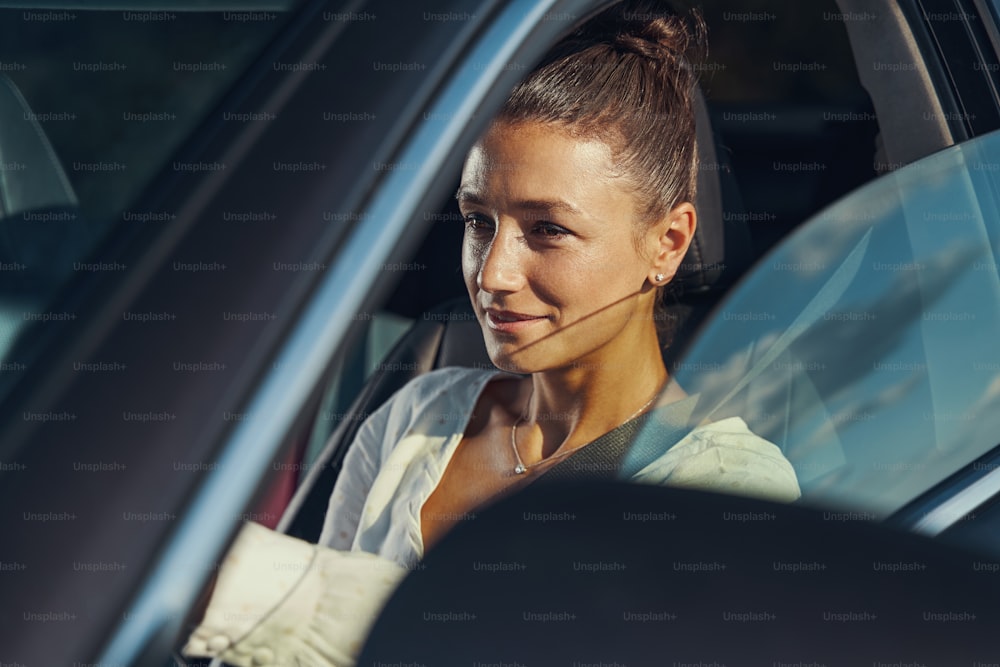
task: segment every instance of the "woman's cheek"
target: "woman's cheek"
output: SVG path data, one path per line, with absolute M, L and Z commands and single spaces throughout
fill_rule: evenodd
M 580 255 L 574 258 L 575 271 L 580 275 L 586 275 L 599 291 L 607 291 L 614 285 L 622 281 L 625 274 L 634 268 L 612 253 L 594 253 L 585 255 Z
M 587 301 L 595 311 L 629 297 L 641 285 L 642 279 L 639 275 L 641 268 L 640 260 L 636 257 L 624 257 L 619 254 L 609 253 L 605 255 L 593 255 L 581 260 L 575 270 L 575 274 L 584 277 L 580 282 L 587 295 Z
M 550 304 L 573 310 L 585 310 L 599 298 L 600 293 L 604 290 L 603 283 L 607 280 L 606 276 L 595 275 L 590 269 L 592 262 L 580 261 L 581 257 L 573 257 L 568 254 L 548 256 L 531 267 L 529 277 L 532 289 L 539 298 Z

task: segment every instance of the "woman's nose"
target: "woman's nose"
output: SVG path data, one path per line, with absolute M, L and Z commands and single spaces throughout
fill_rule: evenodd
M 519 237 L 511 233 L 505 233 L 498 231 L 492 240 L 482 256 L 482 261 L 477 278 L 478 287 L 482 290 L 489 293 L 517 291 L 523 284 L 524 278 L 522 244 Z

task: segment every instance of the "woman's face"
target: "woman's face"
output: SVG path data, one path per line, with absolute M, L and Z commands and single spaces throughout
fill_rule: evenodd
M 638 202 L 623 177 L 615 172 L 611 149 L 602 141 L 575 137 L 541 123 L 495 124 L 473 148 L 465 163 L 457 199 L 465 222 L 462 261 L 464 277 L 492 361 L 503 370 L 528 373 L 624 358 L 612 353 L 615 347 L 637 339 L 621 335 L 634 327 L 651 327 L 653 292 L 646 281 L 659 271 L 672 277 L 690 239 L 681 234 L 681 247 L 669 249 L 668 265 L 663 265 L 664 224 L 655 225 L 641 240 L 642 253 L 635 248 L 634 233 Z

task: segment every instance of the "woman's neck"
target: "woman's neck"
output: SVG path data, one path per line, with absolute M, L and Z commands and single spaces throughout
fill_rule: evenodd
M 523 419 L 519 431 L 527 446 L 545 458 L 586 444 L 649 408 L 669 378 L 655 337 L 642 346 L 622 345 L 612 350 L 602 350 L 577 360 L 569 367 L 535 373 L 531 376 L 528 397 L 522 401 L 519 414 Z

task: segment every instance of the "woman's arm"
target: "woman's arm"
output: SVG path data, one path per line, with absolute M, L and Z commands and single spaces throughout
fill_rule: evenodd
M 371 626 L 385 602 L 407 570 L 389 560 L 364 552 L 343 552 L 314 545 L 251 523 L 244 526 L 222 564 L 211 599 L 201 624 L 193 632 L 183 650 L 187 657 L 217 658 L 236 667 L 256 667 L 267 664 L 295 664 L 304 667 L 343 667 L 353 665 Z
M 319 546 L 286 536 L 251 523 L 244 525 L 222 563 L 202 619 L 182 651 L 186 656 L 216 658 L 237 667 L 249 667 L 264 664 L 291 664 L 320 667 L 352 665 L 379 610 L 407 570 L 395 563 L 373 554 L 351 550 L 369 490 L 377 474 L 388 434 L 386 429 L 393 400 L 389 401 L 362 424 L 348 451 L 330 501 Z

